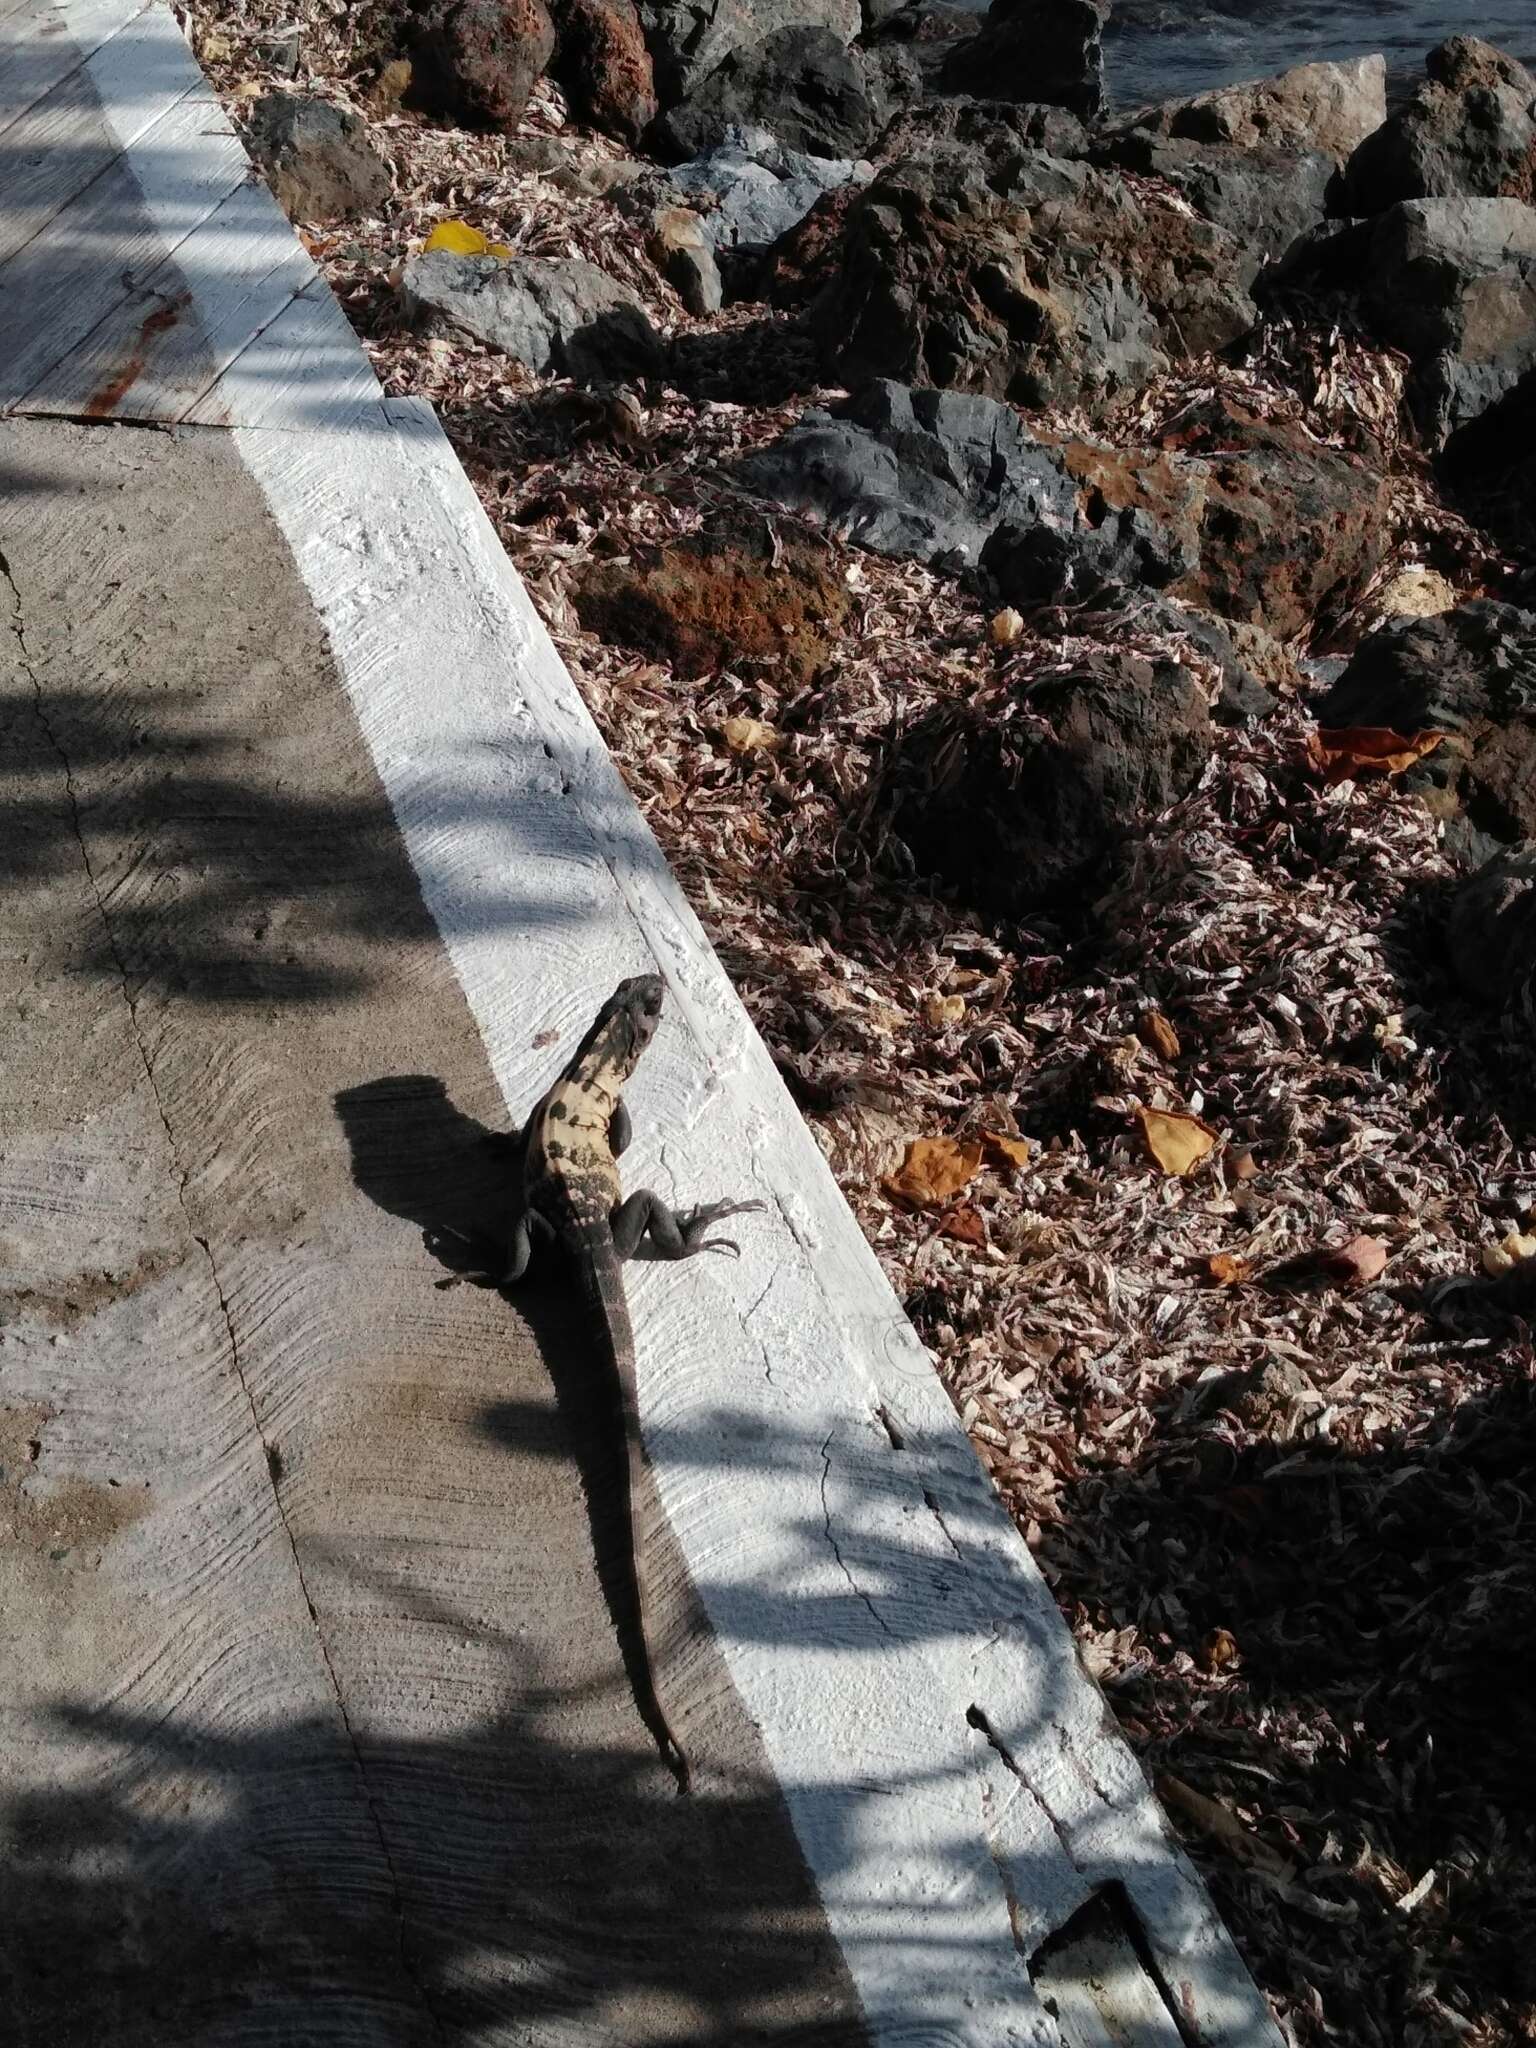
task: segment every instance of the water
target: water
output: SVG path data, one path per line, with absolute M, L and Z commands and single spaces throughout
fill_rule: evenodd
M 1345 59 L 1382 51 L 1389 67 L 1389 92 L 1398 97 L 1422 75 L 1423 56 L 1438 42 L 1455 33 L 1475 33 L 1536 69 L 1536 0 L 1480 0 L 1476 8 L 1450 0 L 1340 0 L 1331 5 L 1305 0 L 1115 0 L 1105 38 L 1106 87 L 1112 105 L 1129 106 L 1278 72 L 1305 62 Z

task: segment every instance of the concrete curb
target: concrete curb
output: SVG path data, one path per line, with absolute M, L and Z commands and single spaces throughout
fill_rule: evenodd
M 306 282 L 299 291 L 325 339 L 323 403 L 301 337 L 286 357 L 233 353 L 235 401 L 221 413 L 297 561 L 514 1122 L 547 1081 L 552 1061 L 622 974 L 659 966 L 671 1009 L 634 1089 L 636 1139 L 625 1174 L 691 1200 L 755 1192 L 770 1212 L 743 1230 L 741 1264 L 635 1269 L 632 1290 L 647 1436 L 665 1505 L 739 1694 L 760 1731 L 875 2038 L 884 2045 L 1126 2040 L 1267 2046 L 1281 2039 L 1096 1690 L 1082 1673 L 1050 1594 L 972 1454 L 941 1386 L 617 771 L 429 407 L 376 394 L 362 351 L 337 354 L 334 302 Z M 158 115 L 203 87 L 190 54 L 159 6 L 134 12 L 133 91 L 108 39 L 88 67 L 130 170 Z M 180 221 L 164 160 L 141 182 L 172 264 Z M 187 268 L 183 285 L 205 329 L 217 331 L 216 262 Z M 98 33 L 104 0 L 54 10 L 65 26 Z M 69 391 L 56 383 L 36 408 L 11 394 L 13 410 L 66 411 Z M 294 243 L 271 202 L 259 232 Z M 1085 1930 L 1081 1950 L 1048 1946 L 1071 1924 Z M 220 419 L 201 397 L 176 419 Z

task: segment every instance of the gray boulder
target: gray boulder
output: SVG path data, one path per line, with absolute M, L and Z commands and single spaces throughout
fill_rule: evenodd
M 376 212 L 388 201 L 392 189 L 389 169 L 371 147 L 362 118 L 311 95 L 276 92 L 265 95 L 253 108 L 246 138 L 252 155 L 264 170 L 275 197 L 292 220 L 320 223 Z
M 647 237 L 647 252 L 656 267 L 678 293 L 686 309 L 697 317 L 705 317 L 719 310 L 723 301 L 722 283 L 711 240 L 699 215 L 688 207 L 661 206 L 653 213 Z
M 717 255 L 760 252 L 804 218 L 823 193 L 867 181 L 872 173 L 867 163 L 813 157 L 786 149 L 764 128 L 746 126 L 729 129 L 719 147 L 668 172 L 668 184 L 702 216 L 705 233 Z
M 789 27 L 730 54 L 653 128 L 652 141 L 659 155 L 684 160 L 718 147 L 731 129 L 745 123 L 762 124 L 789 150 L 826 158 L 863 157 L 884 124 L 888 112 L 880 82 L 862 53 L 822 27 Z
M 1513 198 L 1423 199 L 1394 205 L 1370 220 L 1314 233 L 1291 251 L 1276 280 L 1280 290 L 1350 294 L 1377 338 L 1406 352 L 1415 364 L 1411 395 L 1422 432 L 1433 447 L 1512 389 L 1536 363 L 1536 210 Z
M 1140 111 L 1120 131 L 1247 150 L 1318 152 L 1342 163 L 1386 118 L 1385 59 L 1375 55 L 1347 62 L 1307 64 L 1267 78 L 1230 85 Z
M 653 375 L 662 368 L 663 349 L 639 299 L 628 289 L 582 259 L 464 256 L 441 250 L 413 257 L 405 266 L 401 290 L 408 314 L 428 331 L 460 331 L 494 346 L 537 375 L 567 375 L 583 381 Z
M 1472 36 L 1456 36 L 1438 46 L 1426 59 L 1427 79 L 1410 100 L 1357 146 L 1345 169 L 1345 212 L 1372 215 L 1400 202 L 1422 198 L 1507 197 L 1536 202 L 1536 81 L 1520 63 Z
M 992 0 L 979 33 L 957 44 L 945 61 L 939 80 L 944 91 L 1063 106 L 1086 119 L 1097 115 L 1103 103 L 1102 30 L 1109 11 L 1109 0 Z
M 1025 605 L 1083 598 L 1116 584 L 1165 586 L 1192 570 L 1198 545 L 1190 495 L 1174 477 L 1178 466 L 1161 457 L 1170 485 L 1164 493 L 1125 480 L 1125 458 L 1078 443 L 1055 445 L 1035 438 L 1011 408 L 983 397 L 907 387 L 880 379 L 835 413 L 814 409 L 776 443 L 748 458 L 737 471 L 744 485 L 873 551 L 948 569 L 984 568 L 1002 597 Z
M 851 44 L 863 28 L 860 0 L 637 0 L 637 8 L 652 58 L 656 89 L 664 109 L 685 99 L 734 51 L 756 45 L 777 31 L 792 27 L 825 27 L 842 42 Z
M 1141 387 L 1177 360 L 1223 346 L 1251 328 L 1257 315 L 1244 284 L 1245 253 L 1223 229 L 1129 186 L 1120 176 L 1029 150 L 990 174 L 974 152 L 946 149 L 897 161 L 882 170 L 850 212 L 838 272 L 812 313 L 831 376 L 851 388 L 875 376 L 1013 399 L 1029 407 L 1094 406 Z
M 1497 854 L 1460 886 L 1450 903 L 1445 935 L 1452 965 L 1465 990 L 1477 1000 L 1501 1006 L 1528 993 L 1536 976 L 1536 842 L 1526 841 Z
M 897 112 L 881 138 L 879 154 L 889 160 L 963 151 L 972 156 L 991 183 L 1006 186 L 1009 167 L 1022 156 L 1042 154 L 1065 160 L 1083 159 L 1089 154 L 1089 131 L 1078 117 L 1064 107 L 958 95 L 918 100 Z

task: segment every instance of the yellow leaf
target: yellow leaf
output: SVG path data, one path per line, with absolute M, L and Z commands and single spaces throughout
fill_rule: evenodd
M 782 743 L 782 737 L 774 726 L 764 721 L 744 716 L 734 716 L 725 720 L 721 729 L 727 745 L 732 752 L 743 755 L 777 749 Z
M 1210 1277 L 1220 1285 L 1229 1286 L 1241 1284 L 1251 1276 L 1253 1269 L 1252 1261 L 1237 1255 L 1226 1253 L 1218 1253 L 1207 1257 L 1207 1267 Z
M 965 1015 L 966 1005 L 963 996 L 929 993 L 923 997 L 921 1007 L 924 1022 L 932 1029 L 943 1029 L 960 1022 Z
M 989 638 L 994 646 L 1004 646 L 1016 642 L 1023 634 L 1025 622 L 1021 614 L 1014 608 L 1008 607 L 997 612 L 991 619 L 989 625 Z
M 884 1181 L 886 1191 L 896 1199 L 919 1208 L 945 1206 L 968 1185 L 981 1165 L 983 1148 L 979 1141 L 946 1138 L 918 1139 L 909 1142 L 901 1167 Z
M 1166 1174 L 1186 1176 L 1210 1155 L 1218 1141 L 1219 1133 L 1201 1119 L 1191 1114 L 1138 1107 L 1136 1112 L 1148 1150 L 1155 1164 Z
M 462 255 L 489 255 L 502 258 L 510 257 L 512 252 L 506 244 L 491 242 L 483 232 L 455 219 L 446 219 L 437 224 L 426 239 L 423 252 L 443 250 Z
M 1239 1646 L 1234 1636 L 1226 1628 L 1218 1627 L 1209 1632 L 1202 1642 L 1200 1649 L 1200 1661 L 1207 1671 L 1215 1672 L 1237 1662 L 1240 1656 Z
M 1536 1256 L 1536 1236 L 1526 1235 L 1518 1231 L 1511 1231 L 1498 1244 L 1484 1247 L 1480 1257 L 1484 1272 L 1493 1277 L 1497 1277 L 1511 1270 L 1516 1266 Z

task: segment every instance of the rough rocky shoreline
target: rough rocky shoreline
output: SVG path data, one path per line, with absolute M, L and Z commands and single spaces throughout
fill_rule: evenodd
M 985 18 L 853 0 L 731 0 L 709 12 L 655 0 L 464 0 L 311 14 L 212 0 L 191 9 L 194 40 L 391 387 L 430 397 L 1072 1620 L 1082 1652 L 1190 1835 L 1251 1966 L 1298 2043 L 1503 2043 L 1536 2039 L 1528 1698 L 1501 1647 L 1536 1623 L 1536 1578 L 1518 1540 L 1536 1445 L 1527 1279 L 1514 1252 L 1536 1195 L 1527 1050 L 1536 907 L 1536 80 L 1468 36 L 1431 51 L 1418 92 L 1389 113 L 1380 59 L 1317 66 L 1143 110 L 1104 112 L 1103 0 L 997 0 Z

